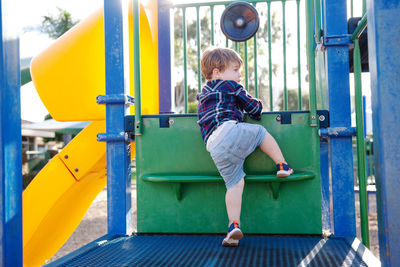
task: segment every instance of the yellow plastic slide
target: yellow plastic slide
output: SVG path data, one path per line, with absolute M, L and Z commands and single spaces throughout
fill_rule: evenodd
M 53 118 L 60 121 L 75 121 L 84 120 L 92 122 L 43 168 L 23 193 L 23 248 L 24 266 L 39 266 L 54 255 L 68 239 L 79 224 L 93 200 L 106 184 L 106 144 L 97 142 L 96 135 L 105 132 L 105 106 L 96 104 L 96 96 L 105 94 L 104 23 L 102 8 L 77 25 L 57 40 L 47 49 L 33 59 L 31 65 L 31 73 L 33 81 L 41 99 Z M 158 62 L 157 17 L 157 0 L 150 0 L 141 4 L 140 16 L 141 46 L 141 75 L 142 91 L 142 114 L 158 114 Z M 129 10 L 130 46 L 132 48 L 132 10 Z M 133 64 L 130 65 L 130 84 L 133 84 Z M 131 63 L 133 62 L 133 51 L 129 51 Z M 135 154 L 133 145 L 131 154 Z M 131 85 L 131 96 L 134 91 Z

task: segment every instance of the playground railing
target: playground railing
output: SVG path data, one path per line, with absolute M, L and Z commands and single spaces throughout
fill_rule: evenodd
M 361 34 L 367 27 L 367 15 L 364 14 L 353 34 L 352 33 L 351 39 L 354 43 L 353 57 L 354 67 L 355 98 L 356 104 L 355 103 L 356 113 L 356 128 L 357 150 L 357 157 L 359 184 L 360 213 L 361 227 L 361 232 L 363 244 L 368 247 L 370 246 L 369 237 L 368 214 L 368 209 L 366 172 L 366 161 L 365 157 L 366 153 L 365 149 L 364 126 L 362 93 L 361 74 L 362 71 L 361 66 L 361 60 L 359 42 L 359 38 Z
M 301 25 L 301 0 L 247 0 L 261 12 L 266 10 L 266 18 L 264 23 L 264 16 L 260 16 L 260 25 L 267 25 L 262 29 L 265 36 L 256 35 L 249 40 L 241 43 L 231 41 L 226 38 L 222 45 L 235 49 L 244 58 L 244 87 L 258 98 L 262 95 L 260 83 L 263 79 L 264 75 L 259 72 L 262 63 L 266 63 L 264 67 L 268 67 L 268 74 L 264 81 L 268 91 L 264 96 L 268 96 L 269 100 L 269 111 L 274 111 L 274 92 L 273 87 L 278 85 L 273 83 L 274 69 L 278 66 L 282 66 L 278 74 L 284 78 L 276 82 L 283 88 L 281 109 L 285 110 L 292 109 L 302 110 L 304 104 L 302 100 L 302 90 L 301 59 L 308 55 L 314 55 L 314 12 L 313 1 L 305 1 L 306 16 L 305 20 L 307 31 L 307 51 L 300 50 L 302 46 L 300 33 Z M 181 18 L 181 23 L 175 18 L 175 23 L 183 24 L 181 29 L 175 28 L 174 36 L 182 36 L 182 44 L 178 52 L 183 54 L 183 78 L 184 100 L 184 113 L 188 113 L 189 92 L 188 79 L 188 68 L 196 66 L 197 91 L 200 92 L 203 81 L 200 72 L 200 57 L 202 44 L 216 45 L 216 35 L 220 33 L 216 19 L 216 9 L 226 6 L 235 1 L 216 1 L 212 2 L 205 2 L 170 4 L 163 4 L 162 8 L 170 8 L 171 12 L 177 12 Z M 297 38 L 296 42 L 297 50 L 297 66 L 291 65 L 293 70 L 292 74 L 297 71 L 297 98 L 296 108 L 289 108 L 288 79 L 287 55 L 288 39 L 292 34 L 286 32 L 287 24 L 286 17 L 288 2 L 295 3 L 295 7 L 290 4 L 291 12 L 296 13 L 296 19 L 292 18 L 291 22 L 296 21 Z M 314 64 L 314 56 L 308 56 L 310 92 L 310 109 L 313 116 L 313 125 L 316 125 L 315 69 Z M 272 50 L 273 41 L 278 35 L 282 37 L 281 62 L 275 64 L 276 55 Z M 206 10 L 206 15 L 211 24 L 205 29 L 200 16 L 200 9 Z M 210 37 L 205 40 L 201 40 L 202 30 L 210 31 Z M 196 34 L 191 33 L 193 39 L 188 40 L 188 28 L 195 28 Z M 267 49 L 268 62 L 263 58 L 260 63 L 260 54 Z M 188 24 L 188 14 L 196 15 L 195 22 Z M 277 8 L 275 4 L 281 2 L 281 15 Z M 197 61 L 197 65 L 188 66 L 189 59 L 192 62 Z M 261 41 L 269 45 L 264 48 L 260 48 Z M 194 52 L 191 59 L 188 52 L 191 48 Z M 282 18 L 281 22 L 277 22 L 277 16 Z M 190 47 L 194 42 L 197 48 Z M 249 70 L 253 70 L 250 75 Z

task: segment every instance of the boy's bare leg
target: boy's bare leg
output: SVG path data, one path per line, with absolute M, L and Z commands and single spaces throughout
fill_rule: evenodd
M 261 145 L 260 146 L 261 150 L 267 155 L 277 164 L 280 162 L 287 164 L 281 151 L 278 144 L 277 143 L 273 137 L 267 132 L 267 133 Z
M 235 186 L 226 191 L 226 198 L 225 196 L 227 212 L 229 220 L 228 228 L 232 223 L 234 222 L 232 221 L 237 221 L 240 226 L 240 218 L 241 210 L 242 196 L 244 185 L 244 179 L 241 179 Z

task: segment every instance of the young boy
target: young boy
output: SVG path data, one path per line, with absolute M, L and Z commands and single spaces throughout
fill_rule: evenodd
M 235 51 L 227 48 L 209 48 L 203 53 L 201 61 L 201 71 L 207 82 L 202 91 L 197 97 L 198 103 L 198 124 L 200 125 L 202 137 L 220 174 L 224 180 L 227 189 L 225 198 L 228 217 L 228 233 L 221 245 L 226 246 L 237 246 L 243 235 L 239 227 L 240 223 L 241 205 L 245 174 L 243 170 L 244 159 L 259 146 L 263 152 L 271 158 L 277 166 L 277 177 L 286 177 L 293 173 L 292 169 L 286 162 L 276 141 L 262 126 L 243 122 L 244 115 L 243 111 L 247 112 L 251 118 L 257 120 L 261 120 L 262 105 L 260 101 L 250 96 L 240 83 L 241 79 L 240 71 L 243 61 Z

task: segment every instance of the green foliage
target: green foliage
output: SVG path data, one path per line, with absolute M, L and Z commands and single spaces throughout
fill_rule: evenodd
M 76 20 L 73 20 L 71 14 L 67 11 L 61 8 L 57 8 L 58 10 L 58 14 L 54 16 L 50 15 L 46 16 L 43 16 L 43 20 L 40 29 L 41 32 L 46 34 L 51 38 L 56 39 L 62 35 L 70 29 L 80 21 Z
M 299 110 L 298 105 L 298 91 L 295 89 L 288 89 L 287 91 L 288 105 L 288 110 Z M 307 93 L 306 95 L 302 95 L 302 110 L 308 110 L 309 108 L 309 96 Z M 279 96 L 278 102 L 279 110 L 284 110 L 284 92 L 281 92 L 281 94 Z

